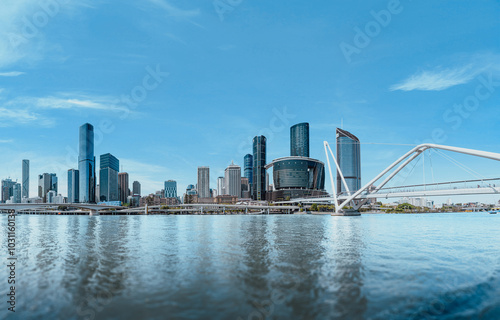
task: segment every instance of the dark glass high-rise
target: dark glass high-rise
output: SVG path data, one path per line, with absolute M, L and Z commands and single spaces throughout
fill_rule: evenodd
M 79 193 L 80 191 L 79 200 L 82 203 L 95 203 L 95 196 L 96 182 L 95 167 L 94 144 L 94 129 L 92 125 L 87 123 L 80 127 L 79 132 Z
M 291 146 L 290 156 L 309 157 L 309 123 L 300 123 L 295 125 L 290 128 L 290 148 Z
M 361 167 L 360 146 L 360 142 L 358 138 L 349 132 L 341 129 L 337 128 L 336 132 L 337 154 L 338 163 L 349 189 L 349 191 L 354 192 L 361 188 Z M 339 173 L 337 173 L 337 193 L 344 193 L 347 191 L 343 184 Z
M 249 184 L 251 185 L 253 182 L 253 158 L 252 154 L 247 154 L 244 158 L 244 177 L 249 179 Z
M 252 182 L 253 188 L 253 200 L 266 200 L 266 171 L 265 167 L 266 163 L 266 136 L 256 136 L 253 140 L 253 178 Z
M 78 203 L 79 201 L 79 171 L 74 169 L 70 169 L 69 171 L 68 169 L 68 202 L 71 203 Z
M 99 185 L 99 201 L 120 201 L 118 182 L 119 160 L 115 157 L 109 153 L 100 156 L 100 162 Z

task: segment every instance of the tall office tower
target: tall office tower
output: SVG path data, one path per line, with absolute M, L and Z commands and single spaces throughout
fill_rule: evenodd
M 209 171 L 209 167 L 198 167 L 198 182 L 197 187 L 198 197 L 201 198 L 209 198 L 210 196 L 210 186 L 209 182 L 210 180 Z
M 21 203 L 21 184 L 17 183 L 15 183 L 13 187 L 13 199 L 12 203 Z
M 344 130 L 337 128 L 336 132 L 337 154 L 337 161 L 348 186 L 350 191 L 353 192 L 358 191 L 361 187 L 361 169 L 360 146 L 360 142 L 358 138 L 352 134 Z M 337 193 L 346 192 L 339 173 L 337 173 Z
M 87 123 L 80 127 L 79 132 L 79 197 L 80 203 L 95 203 L 96 185 L 95 163 L 94 148 L 94 129 L 92 125 Z
M 53 174 L 45 173 L 43 174 L 38 176 L 38 197 L 42 198 L 44 203 L 47 203 L 47 193 L 50 191 L 54 191 L 57 195 L 58 188 L 58 184 L 56 174 Z
M 309 157 L 309 123 L 300 123 L 295 125 L 290 128 L 290 136 L 291 156 Z
M 55 173 L 51 173 L 53 174 L 50 174 L 50 189 L 51 191 L 55 191 L 55 192 L 57 196 L 58 190 L 58 179 Z
M 103 202 L 108 201 L 120 201 L 120 196 L 118 190 L 118 182 L 119 160 L 114 156 L 109 153 L 100 156 L 100 162 L 99 185 L 99 198 L 98 200 Z
M 241 197 L 241 167 L 237 165 L 235 165 L 233 161 L 225 170 L 225 178 L 226 194 L 229 195 L 234 196 Z
M 1 199 L 2 203 L 4 203 L 8 200 L 14 195 L 13 192 L 13 188 L 16 183 L 10 179 L 6 179 L 1 181 L 1 194 L 2 192 Z
M 129 177 L 128 173 L 124 172 L 118 174 L 119 194 L 119 199 L 122 203 L 126 203 L 127 202 L 127 198 L 129 194 Z
M 266 163 L 266 136 L 256 136 L 253 140 L 253 174 L 252 183 L 253 200 L 266 200 L 266 171 L 265 167 Z
M 247 154 L 244 158 L 244 177 L 248 178 L 250 185 L 252 184 L 253 178 L 253 157 L 251 154 Z
M 133 184 L 133 191 L 132 195 L 134 196 L 135 195 L 139 195 L 140 197 L 141 193 L 141 185 L 138 181 L 134 181 Z
M 240 197 L 245 199 L 250 198 L 250 191 L 249 182 L 248 178 L 244 177 L 242 177 L 241 180 L 241 195 Z
M 22 160 L 22 198 L 29 198 L 29 160 L 25 160 Z
M 269 174 L 270 173 L 266 172 L 266 184 L 265 182 L 266 187 L 266 191 L 271 191 L 269 187 Z
M 226 194 L 225 191 L 226 190 L 225 185 L 224 177 L 218 177 L 217 180 L 217 195 L 224 195 Z
M 79 201 L 79 171 L 74 169 L 70 169 L 69 171 L 68 169 L 68 203 L 78 203 Z
M 169 181 L 165 181 L 164 185 L 165 189 L 164 192 L 165 198 L 177 198 L 177 182 L 173 180 L 167 180 Z
M 44 204 L 46 201 L 46 195 L 47 193 L 50 189 L 50 175 L 47 173 L 45 173 L 38 176 L 38 197 L 43 199 Z

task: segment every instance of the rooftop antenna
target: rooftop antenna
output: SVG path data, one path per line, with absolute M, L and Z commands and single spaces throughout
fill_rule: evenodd
M 341 128 L 343 131 L 344 127 L 343 122 L 343 118 L 341 118 Z

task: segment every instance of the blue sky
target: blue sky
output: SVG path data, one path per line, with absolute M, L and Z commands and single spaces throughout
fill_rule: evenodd
M 161 189 L 164 180 L 177 179 L 180 194 L 187 184 L 196 183 L 196 166 L 210 165 L 212 185 L 232 159 L 241 166 L 244 154 L 250 152 L 250 139 L 261 132 L 268 136 L 268 161 L 289 154 L 289 126 L 306 120 L 311 126 L 311 155 L 325 162 L 322 141 L 327 140 L 334 144 L 336 127 L 342 125 L 362 140 L 362 176 L 365 183 L 411 147 L 370 143 L 413 144 L 428 141 L 449 145 L 500 152 L 498 120 L 500 116 L 500 43 L 498 39 L 500 28 L 500 1 L 314 1 L 184 1 L 164 0 L 122 1 L 50 0 L 44 9 L 36 0 L 3 1 L 0 24 L 0 178 L 21 179 L 21 158 L 31 159 L 31 197 L 36 193 L 36 174 L 55 171 L 60 178 L 60 192 L 66 196 L 66 170 L 77 167 L 76 158 L 78 127 L 85 122 L 91 122 L 100 132 L 96 147 L 96 156 L 109 152 L 119 158 L 131 181 L 140 180 L 144 194 Z M 467 173 L 451 166 L 437 155 L 427 181 L 472 178 Z M 498 163 L 457 156 L 459 160 L 486 177 L 498 177 Z M 423 181 L 421 174 L 408 177 L 407 182 Z

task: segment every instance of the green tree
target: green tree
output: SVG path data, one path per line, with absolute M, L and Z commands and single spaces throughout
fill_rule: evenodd
M 312 204 L 311 209 L 311 211 L 318 211 L 318 205 L 316 204 Z

